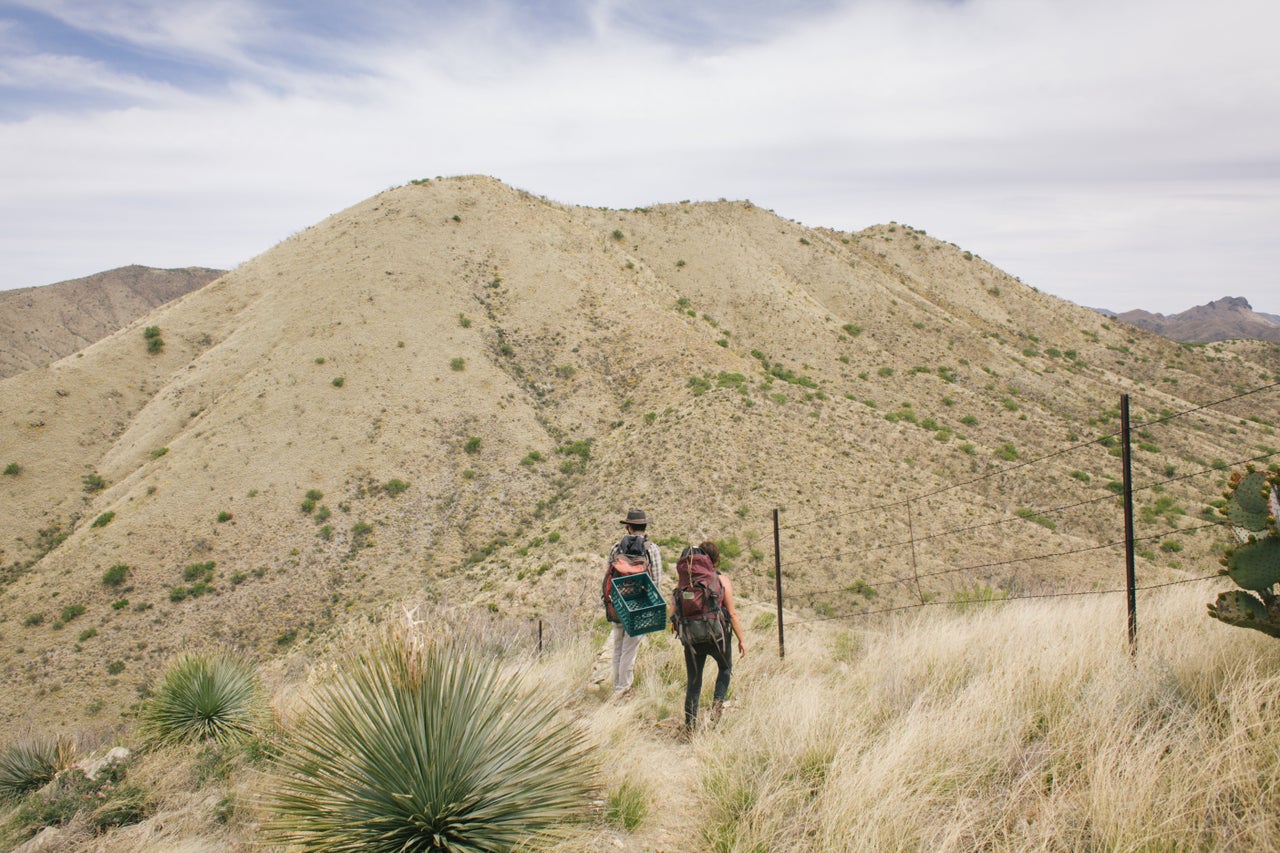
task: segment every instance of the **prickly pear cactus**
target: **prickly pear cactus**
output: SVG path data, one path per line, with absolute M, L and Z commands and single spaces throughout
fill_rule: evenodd
M 1241 589 L 1220 594 L 1208 608 L 1209 615 L 1228 624 L 1255 629 L 1280 639 L 1280 597 L 1274 588 L 1280 583 L 1280 535 L 1277 531 L 1277 517 L 1280 513 L 1280 473 L 1249 470 L 1247 474 L 1233 473 L 1230 482 L 1231 490 L 1224 495 L 1228 504 L 1220 511 L 1231 521 L 1235 545 L 1227 550 L 1221 561 L 1221 574 L 1231 578 Z

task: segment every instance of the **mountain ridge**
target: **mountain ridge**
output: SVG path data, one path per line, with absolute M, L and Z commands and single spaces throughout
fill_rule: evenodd
M 1133 310 L 1114 315 L 1117 320 L 1187 343 L 1208 343 L 1227 340 L 1248 338 L 1280 342 L 1280 317 L 1254 311 L 1247 299 L 1240 297 L 1225 297 L 1169 316 L 1140 310 Z
M 46 364 L 79 351 L 160 305 L 186 294 L 223 275 L 225 271 L 199 267 L 167 269 L 130 265 L 79 278 L 42 286 L 0 291 L 0 379 Z
M 854 233 L 803 227 L 742 201 L 669 204 L 625 211 L 582 208 L 547 200 L 480 175 L 397 186 L 329 217 L 189 295 L 156 309 L 72 357 L 0 381 L 0 462 L 21 470 L 1 479 L 0 671 L 14 687 L 0 702 L 0 721 L 74 729 L 107 707 L 115 721 L 168 657 L 191 644 L 227 644 L 272 660 L 409 598 L 455 602 L 515 622 L 596 619 L 598 562 L 629 506 L 645 507 L 666 550 L 707 536 L 736 542 L 735 583 L 746 604 L 772 595 L 769 515 L 778 508 L 791 606 L 816 613 L 868 606 L 852 580 L 877 587 L 881 605 L 909 601 L 924 589 L 911 573 L 934 574 L 927 594 L 946 596 L 973 583 L 1008 590 L 1113 585 L 1115 558 L 1096 549 L 1116 536 L 1114 511 L 983 528 L 994 519 L 1070 501 L 1107 499 L 1118 462 L 1106 444 L 1090 444 L 1025 480 L 1002 480 L 1002 471 L 1115 429 L 1120 392 L 1140 395 L 1138 416 L 1153 419 L 1280 376 L 1277 349 L 1244 341 L 1193 351 L 1034 290 L 971 253 L 895 222 Z M 1149 480 L 1235 456 L 1235 443 L 1273 441 L 1274 428 L 1242 402 L 1178 428 L 1152 426 L 1136 467 Z M 1148 577 L 1182 578 L 1184 563 L 1210 559 L 1211 543 L 1187 539 L 1183 553 L 1153 551 L 1140 565 Z M 922 543 L 913 555 L 888 545 L 966 525 L 982 528 L 967 538 Z M 1047 549 L 1081 553 L 1016 572 L 1000 562 Z M 1193 513 L 1204 486 L 1172 482 L 1165 494 Z M 114 565 L 129 567 L 119 586 L 103 580 Z M 155 326 L 164 345 L 151 352 L 145 328 Z M 943 573 L 983 562 L 993 567 L 960 576 Z

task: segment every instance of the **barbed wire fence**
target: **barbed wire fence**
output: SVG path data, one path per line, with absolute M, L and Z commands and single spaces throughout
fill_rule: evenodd
M 1164 518 L 1170 528 L 1153 535 L 1135 536 L 1133 495 L 1140 492 L 1160 493 L 1166 486 L 1213 475 L 1222 476 L 1239 467 L 1280 457 L 1280 451 L 1260 446 L 1264 453 L 1240 456 L 1232 461 L 1218 459 L 1189 473 L 1177 474 L 1172 465 L 1165 465 L 1162 476 L 1138 485 L 1133 484 L 1133 436 L 1137 432 L 1140 450 L 1154 450 L 1152 428 L 1175 423 L 1196 413 L 1220 410 L 1229 403 L 1280 389 L 1280 381 L 1180 411 L 1162 411 L 1158 417 L 1131 423 L 1129 394 L 1121 394 L 1119 409 L 1120 429 L 935 489 L 885 503 L 874 503 L 828 513 L 797 522 L 780 523 L 780 509 L 773 510 L 774 570 L 779 656 L 785 658 L 784 581 L 787 565 L 801 566 L 817 559 L 828 563 L 855 562 L 865 568 L 891 553 L 909 550 L 910 573 L 887 571 L 869 581 L 864 576 L 840 578 L 838 586 L 796 593 L 794 597 L 813 608 L 815 599 L 841 594 L 861 595 L 867 602 L 882 587 L 900 586 L 914 592 L 914 602 L 840 614 L 825 603 L 814 615 L 793 621 L 793 625 L 872 617 L 928 607 L 957 604 L 925 593 L 922 582 L 943 577 L 971 576 L 978 572 L 1124 547 L 1125 586 L 1113 588 L 1043 592 L 1007 590 L 1003 597 L 975 595 L 964 604 L 1126 594 L 1128 643 L 1131 653 L 1136 652 L 1137 636 L 1136 592 L 1216 580 L 1218 573 L 1140 585 L 1136 582 L 1137 545 L 1164 539 L 1162 547 L 1171 551 L 1170 537 L 1191 535 L 1230 525 L 1216 516 L 1202 515 L 1200 525 L 1182 526 L 1179 522 L 1186 512 L 1161 498 L 1144 510 L 1144 520 Z M 1001 518 L 962 525 L 922 535 L 916 534 L 916 517 L 929 500 L 1018 472 L 1029 473 L 1032 469 L 1091 448 L 1104 448 L 1108 457 L 1119 457 L 1119 479 L 1110 481 L 1103 495 L 1040 509 L 1021 508 Z M 968 537 L 961 542 L 974 547 L 977 534 L 996 531 L 1005 525 L 1033 523 L 1054 531 L 1056 524 L 1051 517 L 1119 501 L 1123 512 L 1122 535 L 1110 541 L 1012 558 L 992 559 L 922 571 L 918 547 L 952 537 Z M 906 537 L 878 544 L 784 557 L 781 548 L 781 532 L 856 521 L 877 514 L 884 517 L 905 516 Z M 1076 469 L 1071 475 L 1087 483 L 1091 477 Z

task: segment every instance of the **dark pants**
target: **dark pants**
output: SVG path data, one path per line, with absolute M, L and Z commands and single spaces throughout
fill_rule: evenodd
M 684 649 L 687 679 L 687 686 L 685 706 L 685 724 L 692 729 L 696 725 L 703 679 L 703 670 L 708 657 L 713 658 L 719 667 L 714 689 L 714 699 L 721 702 L 725 699 L 730 682 L 732 671 L 731 632 L 726 630 L 723 644 L 711 642 L 686 645 Z

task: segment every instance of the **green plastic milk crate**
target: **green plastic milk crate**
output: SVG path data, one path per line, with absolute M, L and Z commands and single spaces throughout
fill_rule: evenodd
M 611 587 L 611 603 L 627 634 L 634 637 L 664 629 L 667 618 L 667 606 L 651 577 L 643 572 L 635 575 L 614 578 Z

